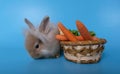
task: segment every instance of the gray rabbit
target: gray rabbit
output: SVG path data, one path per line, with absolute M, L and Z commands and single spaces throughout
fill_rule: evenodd
M 49 17 L 47 16 L 45 17 L 44 18 L 40 24 L 41 25 L 37 28 L 35 28 L 33 24 L 28 20 L 25 18 L 25 21 L 26 23 L 29 27 L 29 29 L 27 29 L 25 35 L 26 33 L 26 39 L 25 44 L 26 48 L 31 56 L 34 58 L 38 59 L 39 58 L 46 58 L 55 57 L 59 57 L 60 53 L 60 46 L 59 42 L 55 37 L 58 33 L 59 35 L 59 31 L 57 25 L 52 24 L 49 20 Z

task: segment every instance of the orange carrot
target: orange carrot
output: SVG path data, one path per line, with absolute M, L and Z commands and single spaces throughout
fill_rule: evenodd
M 100 39 L 98 38 L 94 36 L 93 35 L 92 40 L 98 41 Z
M 59 21 L 58 26 L 62 31 L 67 39 L 71 41 L 78 41 L 74 35 L 61 23 Z
M 77 25 L 78 30 L 83 38 L 86 40 L 92 40 L 92 37 L 87 29 L 84 25 L 85 24 L 83 24 L 79 21 L 77 19 L 76 23 L 76 27 Z
M 57 39 L 61 41 L 68 41 L 68 39 L 63 35 L 56 35 L 56 39 Z M 84 40 L 82 36 L 75 36 L 77 40 L 81 41 L 85 41 Z M 94 36 L 93 35 L 92 40 L 97 41 L 95 40 L 99 40 L 99 38 L 98 38 Z
M 59 41 L 64 41 L 69 40 L 63 35 L 56 35 L 56 39 L 61 40 Z
M 82 41 L 85 39 L 81 36 L 76 36 L 77 40 Z
M 68 39 L 64 36 L 66 35 L 56 35 L 56 39 L 60 40 L 61 41 L 67 41 Z M 82 41 L 84 40 L 82 36 L 75 36 L 77 40 Z

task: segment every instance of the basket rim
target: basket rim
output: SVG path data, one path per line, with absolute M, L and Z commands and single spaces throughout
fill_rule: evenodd
M 107 42 L 106 39 L 102 39 L 102 38 L 96 41 L 92 41 L 90 40 L 82 41 L 75 42 L 69 41 L 60 41 L 60 44 L 63 45 L 91 45 L 104 44 Z

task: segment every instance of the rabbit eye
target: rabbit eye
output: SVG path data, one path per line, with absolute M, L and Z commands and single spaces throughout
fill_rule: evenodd
M 35 43 L 34 47 L 35 49 L 39 48 L 39 43 L 37 43 L 39 42 Z
M 36 49 L 40 47 L 39 46 L 38 43 L 35 47 Z

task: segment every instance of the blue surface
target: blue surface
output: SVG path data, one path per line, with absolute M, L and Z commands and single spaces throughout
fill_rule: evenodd
M 50 74 L 54 73 L 63 74 L 92 74 L 108 74 L 106 73 L 114 74 L 112 73 L 120 74 L 120 48 L 119 44 L 120 40 L 120 0 L 59 0 L 61 1 L 55 0 L 0 0 L 0 74 L 11 74 L 9 73 L 16 74 L 20 73 L 23 74 L 38 74 Z M 88 28 L 90 30 L 94 30 L 96 33 L 98 37 L 107 39 L 108 42 L 107 42 L 104 53 L 103 54 L 102 59 L 99 63 L 93 64 L 76 64 L 65 60 L 63 55 L 61 55 L 61 57 L 57 59 L 49 59 L 35 60 L 30 57 L 24 46 L 24 41 L 23 30 L 28 27 L 27 26 L 24 22 L 25 17 L 29 19 L 36 25 L 40 24 L 39 23 L 45 15 L 49 15 L 51 17 L 51 21 L 55 23 L 59 21 L 61 21 L 67 28 L 76 29 L 75 22 L 78 19 L 82 21 Z

